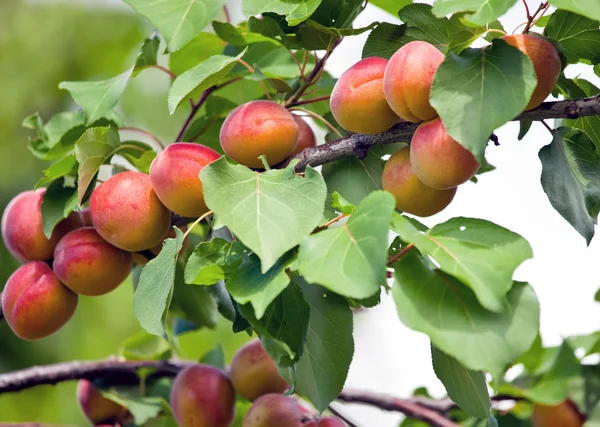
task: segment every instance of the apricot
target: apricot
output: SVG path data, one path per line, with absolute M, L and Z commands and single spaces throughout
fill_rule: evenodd
M 292 156 L 297 154 L 308 148 L 315 147 L 317 144 L 315 135 L 312 129 L 304 119 L 295 115 L 294 114 L 294 119 L 298 125 L 299 129 L 299 136 L 297 144 L 291 155 Z
M 81 217 L 82 226 L 88 227 L 89 226 L 93 226 L 91 214 L 91 210 L 89 207 L 82 209 L 80 213 L 79 212 L 80 219 Z
M 90 205 L 93 225 L 99 235 L 113 245 L 126 251 L 135 252 L 151 248 L 161 243 L 166 236 L 170 228 L 171 213 L 161 202 L 152 188 L 149 176 L 140 172 L 126 171 L 113 176 L 96 188 L 92 194 Z
M 346 427 L 346 424 L 338 418 L 336 417 L 325 417 L 320 419 L 317 425 L 317 427 Z
M 2 294 L 2 309 L 7 322 L 15 334 L 25 340 L 36 340 L 49 336 L 64 326 L 74 313 L 78 302 L 78 296 L 62 284 L 48 265 L 40 261 L 33 261 L 19 267 L 9 278 Z
M 330 100 L 330 108 L 334 117 L 341 127 L 350 132 L 368 134 L 375 134 L 388 130 L 400 119 L 385 99 L 383 79 L 388 60 L 378 57 L 369 57 L 358 62 L 343 73 L 336 83 L 332 92 Z
M 177 376 L 171 389 L 170 400 L 174 416 L 179 427 L 229 427 L 233 420 L 235 409 L 235 393 L 230 380 L 224 372 L 212 366 L 197 364 L 183 369 Z
M 430 93 L 436 71 L 445 58 L 443 54 L 431 44 L 421 41 L 412 41 L 401 47 L 390 59 L 384 74 L 384 90 L 387 101 L 394 112 L 403 119 L 415 123 L 433 119 L 438 115 L 429 102 Z
M 232 360 L 229 372 L 232 383 L 236 392 L 240 395 L 249 400 L 254 400 L 265 394 L 272 393 L 284 393 L 289 387 L 287 383 L 279 374 L 275 363 L 263 348 L 261 341 L 257 339 L 246 344 L 237 351 Z
M 424 184 L 435 189 L 446 189 L 454 187 L 467 181 L 476 173 L 480 166 L 473 154 L 462 146 L 447 133 L 440 117 L 430 121 L 421 123 L 417 128 L 412 138 L 410 148 L 410 160 L 414 172 Z
M 152 186 L 158 197 L 165 206 L 175 213 L 185 217 L 198 217 L 209 211 L 204 201 L 203 190 L 199 175 L 201 170 L 207 165 L 220 157 L 219 153 L 204 145 L 192 143 L 176 143 L 169 146 L 156 157 L 152 163 L 149 174 Z
M 91 296 L 103 295 L 115 289 L 128 277 L 133 265 L 132 254 L 124 251 L 112 245 L 105 240 L 91 227 L 85 227 L 70 232 L 61 239 L 55 250 L 53 268 L 58 279 L 77 294 Z
M 388 159 L 384 168 L 382 179 L 383 189 L 391 193 L 396 198 L 396 208 L 401 211 L 423 217 L 431 216 L 441 211 L 448 206 L 455 196 L 456 188 L 441 190 L 434 189 L 425 185 L 417 176 L 412 168 L 410 156 L 410 148 L 407 146 L 401 148 L 397 151 Z
M 263 164 L 258 157 L 264 154 L 268 164 L 273 165 L 282 161 L 291 155 L 298 141 L 299 133 L 299 128 L 292 114 L 284 107 L 272 101 L 257 100 L 241 105 L 232 111 L 225 120 L 220 131 L 220 143 L 223 150 L 230 158 L 243 165 L 253 168 L 262 168 Z
M 292 398 L 278 394 L 266 394 L 257 399 L 250 408 L 245 417 L 242 424 L 243 427 L 272 427 L 276 426 L 297 427 L 302 426 L 302 415 L 296 402 Z
M 532 420 L 533 427 L 581 427 L 584 423 L 584 419 L 572 402 L 566 400 L 556 405 L 552 405 L 548 406 L 539 404 L 535 404 L 533 409 Z
M 104 397 L 100 392 L 90 381 L 83 379 L 78 382 L 77 389 L 77 400 L 85 416 L 95 425 L 106 423 L 110 425 L 123 421 L 128 416 L 128 409 L 125 407 L 111 400 Z
M 541 36 L 528 34 L 513 34 L 502 37 L 502 40 L 515 47 L 528 56 L 533 64 L 537 79 L 537 85 L 525 110 L 530 110 L 540 105 L 548 96 L 557 84 L 562 68 L 560 57 L 554 46 L 548 41 Z

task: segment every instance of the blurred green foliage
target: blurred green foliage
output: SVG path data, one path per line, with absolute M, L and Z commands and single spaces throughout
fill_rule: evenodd
M 121 73 L 133 63 L 143 40 L 154 31 L 149 24 L 126 7 L 111 8 L 73 0 L 69 2 L 32 2 L 12 0 L 0 2 L 0 122 L 0 204 L 2 212 L 10 199 L 23 190 L 31 189 L 40 177 L 41 171 L 46 165 L 32 156 L 27 149 L 28 131 L 20 126 L 24 117 L 38 110 L 45 121 L 59 111 L 76 108 L 67 92 L 57 89 L 61 81 L 105 79 Z M 15 337 L 4 321 L 0 323 L 0 373 L 35 365 L 74 360 L 94 360 L 117 354 L 122 341 L 140 329 L 134 315 L 132 301 L 133 289 L 129 281 L 108 295 L 94 298 L 81 297 L 77 311 L 73 319 L 55 335 L 39 342 L 24 342 Z M 172 116 L 168 115 L 166 97 L 169 85 L 169 77 L 157 70 L 151 68 L 132 81 L 117 107 L 128 126 L 146 129 L 164 141 L 172 141 L 187 112 L 184 107 Z M 75 382 L 51 386 L 43 386 L 21 392 L 0 395 L 0 422 L 10 421 L 15 422 L 33 421 L 66 425 L 87 425 L 75 401 Z M 229 361 L 235 348 L 248 339 L 246 334 L 231 335 L 229 325 L 221 324 L 216 330 L 189 333 L 181 337 L 179 344 L 182 357 L 199 359 L 218 342 L 222 343 Z M 0 288 L 18 264 L 0 243 Z

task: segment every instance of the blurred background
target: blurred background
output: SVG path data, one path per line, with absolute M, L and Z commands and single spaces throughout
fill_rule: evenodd
M 46 164 L 35 159 L 27 149 L 28 131 L 20 126 L 23 118 L 37 111 L 46 119 L 72 105 L 68 92 L 57 89 L 60 81 L 105 79 L 123 72 L 132 62 L 144 38 L 153 32 L 151 25 L 119 0 L 36 0 L 1 0 L 0 10 L 0 211 L 17 192 L 33 188 Z M 488 160 L 498 169 L 481 177 L 478 184 L 467 183 L 461 187 L 453 204 L 445 211 L 423 222 L 430 226 L 455 216 L 467 216 L 488 219 L 523 235 L 532 245 L 535 257 L 518 268 L 516 280 L 530 281 L 542 302 L 542 337 L 546 345 L 557 345 L 564 336 L 592 332 L 600 328 L 600 308 L 593 296 L 600 286 L 600 275 L 596 267 L 600 258 L 600 243 L 597 237 L 590 246 L 551 208 L 539 182 L 541 167 L 537 154 L 540 148 L 550 142 L 550 134 L 537 123 L 523 141 L 517 141 L 518 124 L 510 123 L 497 132 L 502 145 L 488 148 Z M 117 354 L 123 340 L 140 329 L 133 313 L 131 283 L 126 283 L 110 294 L 99 298 L 81 297 L 75 317 L 55 335 L 39 342 L 24 342 L 15 337 L 4 322 L 0 323 L 0 372 L 63 361 L 100 359 Z M 381 306 L 357 314 L 355 326 L 356 352 L 347 385 L 407 397 L 418 386 L 427 386 L 435 397 L 444 393 L 431 368 L 428 338 L 400 325 L 391 298 L 384 297 Z M 168 115 L 166 99 L 170 79 L 158 70 L 149 69 L 131 82 L 118 107 L 127 125 L 146 129 L 162 140 L 173 140 L 187 112 L 182 109 L 172 116 Z M 77 426 L 86 424 L 75 401 L 75 383 L 64 383 L 55 387 L 43 386 L 21 392 L 0 395 L 0 421 L 52 423 Z M 197 359 L 219 342 L 223 345 L 228 359 L 247 335 L 232 336 L 226 323 L 213 330 L 182 335 L 181 348 L 186 357 Z M 345 39 L 328 63 L 328 72 L 337 77 L 359 59 L 366 35 Z M 397 427 L 400 416 L 357 405 L 343 405 L 342 410 L 360 426 Z M 370 5 L 354 24 L 359 28 L 375 21 L 397 22 L 394 17 Z M 0 243 L 0 287 L 18 265 Z M 525 19 L 522 5 L 519 1 L 502 22 L 509 33 Z M 598 86 L 600 81 L 586 65 L 569 66 L 566 72 L 568 77 L 580 75 Z M 228 2 L 233 21 L 241 19 L 239 0 Z M 536 7 L 538 0 L 529 0 Z

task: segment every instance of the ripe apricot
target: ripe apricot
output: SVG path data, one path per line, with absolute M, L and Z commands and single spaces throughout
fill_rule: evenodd
M 207 165 L 220 157 L 219 153 L 204 145 L 192 143 L 177 143 L 170 145 L 155 158 L 150 168 L 150 178 L 154 191 L 163 204 L 174 213 L 187 217 L 198 217 L 209 211 L 204 201 L 203 189 L 199 175 L 201 170 Z
M 25 340 L 36 340 L 49 336 L 64 326 L 74 313 L 78 302 L 78 296 L 62 284 L 48 265 L 40 261 L 32 261 L 21 266 L 9 277 L 2 294 L 2 309 L 7 322 L 15 334 Z
M 440 117 L 430 121 L 421 123 L 417 128 L 412 138 L 410 148 L 410 160 L 414 172 L 424 184 L 435 189 L 446 189 L 454 187 L 467 181 L 476 173 L 480 166 L 472 153 L 462 146 L 447 133 Z
M 243 165 L 253 168 L 261 168 L 264 166 L 258 156 L 265 155 L 268 164 L 273 165 L 282 161 L 291 155 L 298 141 L 299 133 L 299 128 L 292 114 L 284 107 L 272 101 L 257 100 L 239 106 L 230 113 L 222 125 L 220 132 L 220 143 L 223 150 L 230 158 Z
M 383 172 L 382 179 L 383 189 L 394 195 L 397 209 L 412 214 L 423 217 L 431 216 L 441 211 L 448 206 L 454 197 L 456 192 L 456 188 L 441 190 L 434 189 L 425 185 L 416 175 L 411 165 L 410 152 L 409 147 L 402 147 L 391 156 L 387 161 Z
M 177 376 L 171 389 L 170 400 L 175 419 L 180 427 L 228 427 L 233 420 L 235 409 L 235 395 L 233 387 L 228 377 L 223 371 L 208 365 L 198 364 L 183 369 Z
M 376 134 L 387 130 L 393 126 L 399 119 L 386 100 L 383 81 L 388 60 L 378 57 L 369 57 L 360 61 L 344 72 L 335 85 L 330 98 L 330 105 L 331 111 L 337 122 L 346 130 L 350 132 L 368 134 Z
M 585 423 L 583 418 L 572 402 L 566 400 L 556 405 L 548 405 L 535 404 L 533 409 L 532 418 L 533 427 L 580 427 Z
M 533 64 L 537 79 L 537 85 L 525 110 L 530 110 L 540 105 L 548 96 L 557 84 L 561 71 L 561 62 L 559 54 L 552 44 L 541 36 L 528 34 L 513 34 L 502 37 L 502 40 L 515 47 L 530 58 Z
M 90 204 L 93 226 L 100 235 L 111 244 L 126 251 L 135 252 L 151 248 L 161 243 L 169 232 L 171 213 L 161 202 L 152 188 L 149 176 L 140 172 L 126 171 L 113 176 L 96 188 L 92 194 Z
M 232 383 L 236 392 L 242 396 L 249 400 L 254 400 L 263 395 L 269 393 L 283 393 L 290 387 L 287 383 L 279 374 L 275 363 L 263 348 L 261 341 L 257 339 L 246 344 L 237 351 L 232 360 L 229 372 Z
M 112 425 L 118 422 L 122 422 L 128 415 L 128 409 L 125 407 L 111 400 L 104 397 L 99 391 L 90 381 L 83 379 L 78 382 L 77 389 L 77 400 L 85 416 L 95 425 L 106 423 Z
M 338 418 L 336 417 L 325 417 L 320 419 L 317 425 L 319 427 L 346 427 L 346 424 Z
M 278 394 L 266 394 L 257 399 L 253 404 L 247 413 L 243 421 L 242 427 L 272 427 L 277 426 L 294 427 L 298 427 L 302 426 L 302 415 L 296 402 L 292 398 Z
M 294 119 L 298 125 L 299 129 L 299 136 L 297 144 L 291 156 L 295 155 L 301 152 L 307 148 L 314 147 L 316 146 L 316 138 L 314 133 L 312 129 L 304 119 L 295 115 L 294 114 Z
M 445 58 L 443 54 L 431 44 L 421 41 L 412 41 L 401 47 L 390 59 L 384 74 L 384 86 L 385 96 L 392 110 L 399 116 L 405 120 L 416 123 L 421 121 L 430 120 L 436 117 L 437 113 L 430 104 L 429 100 L 431 88 L 436 71 Z
M 115 289 L 126 279 L 132 268 L 132 254 L 124 251 L 112 245 L 105 240 L 91 227 L 85 227 L 70 232 L 61 239 L 55 250 L 53 268 L 58 279 L 77 294 L 91 296 L 103 295 Z

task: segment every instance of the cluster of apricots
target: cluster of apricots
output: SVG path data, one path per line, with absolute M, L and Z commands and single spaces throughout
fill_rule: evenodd
M 386 131 L 401 119 L 419 124 L 409 146 L 403 147 L 390 156 L 385 166 L 382 179 L 383 188 L 395 196 L 397 208 L 402 211 L 424 217 L 438 213 L 450 204 L 456 194 L 457 186 L 469 180 L 477 171 L 480 165 L 471 153 L 463 147 L 448 134 L 441 120 L 429 101 L 431 88 L 437 69 L 444 60 L 444 55 L 431 44 L 420 41 L 412 41 L 403 46 L 388 60 L 376 56 L 361 60 L 345 72 L 338 81 L 331 96 L 331 110 L 338 123 L 349 132 L 368 134 L 374 134 Z M 535 108 L 548 96 L 556 84 L 561 70 L 561 62 L 558 53 L 551 43 L 539 36 L 521 34 L 503 36 L 504 41 L 528 55 L 534 66 L 538 82 L 526 109 Z
M 275 363 L 268 355 L 258 340 L 254 340 L 239 349 L 233 358 L 228 372 L 205 364 L 191 364 L 180 372 L 173 383 L 170 396 L 173 415 L 180 427 L 227 427 L 232 425 L 235 414 L 236 395 L 253 402 L 243 421 L 242 427 L 345 427 L 344 423 L 336 417 L 318 417 L 316 413 L 302 402 L 291 397 L 283 395 L 289 387 L 279 374 Z M 106 398 L 88 380 L 81 380 L 78 385 L 77 398 L 84 414 L 95 425 L 110 425 L 126 423 L 131 416 L 126 407 Z

